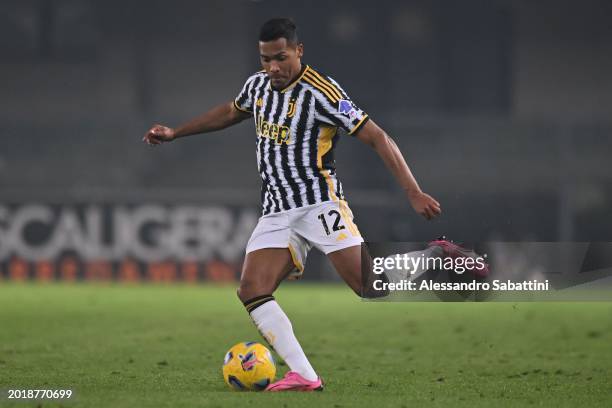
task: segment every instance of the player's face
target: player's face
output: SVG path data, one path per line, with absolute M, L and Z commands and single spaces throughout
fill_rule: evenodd
M 290 84 L 292 80 L 296 78 L 301 69 L 301 58 L 303 54 L 303 44 L 292 45 L 284 38 L 280 38 L 275 40 L 267 42 L 259 42 L 260 56 L 261 64 L 268 75 L 270 79 L 272 86 L 277 89 L 281 89 Z

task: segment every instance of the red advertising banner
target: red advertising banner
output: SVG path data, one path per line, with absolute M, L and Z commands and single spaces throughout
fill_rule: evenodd
M 62 205 L 39 203 L 0 204 L 0 279 L 50 281 L 56 280 L 75 281 L 83 280 L 137 282 L 143 281 L 162 282 L 232 281 L 238 278 L 246 243 L 260 215 L 252 208 L 244 208 L 220 206 L 141 204 L 134 205 L 114 204 L 80 204 Z

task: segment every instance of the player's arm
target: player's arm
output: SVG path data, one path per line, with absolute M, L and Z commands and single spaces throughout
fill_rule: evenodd
M 250 113 L 238 110 L 233 101 L 231 102 L 219 105 L 188 122 L 176 128 L 172 128 L 157 124 L 152 127 L 143 137 L 143 141 L 151 145 L 156 145 L 174 140 L 181 137 L 197 134 L 211 132 L 229 127 L 251 117 Z
M 385 131 L 375 124 L 373 120 L 368 120 L 355 134 L 358 139 L 370 146 L 377 152 L 407 195 L 413 208 L 428 220 L 433 218 L 441 213 L 440 205 L 436 200 L 426 193 L 422 192 L 417 182 L 398 147 L 391 137 L 388 136 Z

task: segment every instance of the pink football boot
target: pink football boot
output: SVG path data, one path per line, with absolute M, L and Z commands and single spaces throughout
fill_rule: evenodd
M 265 390 L 266 391 L 276 392 L 281 391 L 323 391 L 323 383 L 320 377 L 313 381 L 309 381 L 305 379 L 299 374 L 297 372 L 289 371 L 284 377 L 284 378 L 269 385 Z
M 458 258 L 462 257 L 467 258 L 477 258 L 479 255 L 475 251 L 460 246 L 443 236 L 433 241 L 429 242 L 428 247 L 436 246 L 442 248 L 444 255 L 453 258 Z M 476 276 L 483 278 L 489 275 L 489 265 L 486 262 L 482 267 L 476 266 L 468 271 L 475 273 Z

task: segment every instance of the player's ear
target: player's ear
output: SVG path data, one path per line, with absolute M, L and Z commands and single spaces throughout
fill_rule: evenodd
M 303 56 L 303 43 L 299 43 L 296 48 L 297 57 L 300 58 Z

